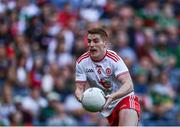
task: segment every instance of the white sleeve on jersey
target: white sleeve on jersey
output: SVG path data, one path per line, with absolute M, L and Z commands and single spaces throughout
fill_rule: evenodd
M 74 80 L 79 81 L 87 81 L 87 77 L 85 71 L 82 66 L 82 64 L 76 63 L 76 78 L 75 76 L 76 79 Z
M 126 72 L 128 72 L 128 69 L 123 60 L 122 59 L 120 60 L 116 62 L 115 61 L 113 66 L 114 66 L 115 77 L 116 77 Z

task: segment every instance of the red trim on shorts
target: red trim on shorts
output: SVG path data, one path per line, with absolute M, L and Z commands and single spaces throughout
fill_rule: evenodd
M 131 96 L 128 96 L 121 100 L 116 106 L 113 110 L 110 116 L 107 117 L 108 121 L 111 127 L 112 126 L 118 126 L 119 122 L 118 124 L 119 118 L 119 111 L 121 111 L 123 109 L 133 109 L 137 112 L 138 116 L 139 119 L 140 115 L 140 106 L 139 102 L 138 97 L 134 95 L 129 95 Z

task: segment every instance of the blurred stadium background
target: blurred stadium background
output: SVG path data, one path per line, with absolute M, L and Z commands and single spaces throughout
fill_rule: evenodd
M 163 125 L 167 126 L 180 125 L 180 29 L 180 0 L 0 0 L 0 125 L 13 126 L 19 125 L 26 126 L 63 125 L 61 126 L 82 125 L 107 125 L 107 121 L 97 114 L 84 111 L 81 105 L 74 97 L 74 70 L 76 58 L 86 51 L 86 34 L 87 29 L 97 26 L 102 26 L 108 31 L 110 39 L 109 47 L 117 52 L 125 61 L 133 78 L 134 85 L 136 94 L 139 96 L 142 110 L 140 122 L 141 126 L 151 125 L 152 126 Z

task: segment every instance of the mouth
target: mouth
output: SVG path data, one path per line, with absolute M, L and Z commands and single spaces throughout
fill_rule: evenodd
M 98 50 L 95 49 L 90 49 L 90 53 L 94 53 Z

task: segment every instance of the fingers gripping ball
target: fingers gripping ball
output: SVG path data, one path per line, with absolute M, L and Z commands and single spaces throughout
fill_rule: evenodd
M 83 94 L 81 101 L 84 108 L 88 111 L 92 112 L 96 112 L 101 111 L 106 101 L 104 92 L 100 89 L 95 87 L 91 88 L 89 88 L 86 90 L 85 91 Z

